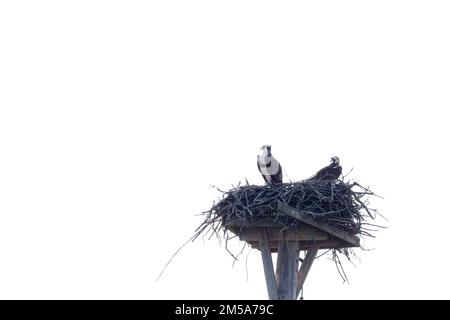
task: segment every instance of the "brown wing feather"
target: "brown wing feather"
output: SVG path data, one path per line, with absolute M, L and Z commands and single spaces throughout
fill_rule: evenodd
M 328 166 L 323 168 L 316 173 L 312 178 L 311 178 L 307 180 L 334 180 L 339 178 L 342 172 L 342 167 L 340 166 L 333 166 L 333 164 L 328 165 Z
M 272 181 L 275 183 L 283 183 L 283 177 L 281 165 L 279 165 L 279 168 L 276 174 L 272 176 Z
M 320 179 L 324 176 L 325 176 L 328 169 L 329 169 L 330 165 L 327 166 L 321 169 L 317 172 L 311 177 L 305 180 L 315 180 Z

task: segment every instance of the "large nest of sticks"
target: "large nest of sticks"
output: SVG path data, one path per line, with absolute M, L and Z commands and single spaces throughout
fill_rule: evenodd
M 376 196 L 372 191 L 355 182 L 310 180 L 300 182 L 266 185 L 262 186 L 245 184 L 234 187 L 227 191 L 216 188 L 222 195 L 222 199 L 214 203 L 210 209 L 204 212 L 205 218 L 193 235 L 172 257 L 166 265 L 167 266 L 175 255 L 188 243 L 194 240 L 201 235 L 211 238 L 215 234 L 219 240 L 225 240 L 225 247 L 235 260 L 244 251 L 245 243 L 239 254 L 235 255 L 227 249 L 228 240 L 236 237 L 236 226 L 247 227 L 263 219 L 274 226 L 281 226 L 283 230 L 296 230 L 299 223 L 297 219 L 281 214 L 277 209 L 280 203 L 296 209 L 303 214 L 310 216 L 316 220 L 342 230 L 350 235 L 360 237 L 365 236 L 374 237 L 373 233 L 379 226 L 372 223 L 378 213 L 375 209 L 369 207 L 369 200 L 371 196 Z M 331 259 L 335 262 L 338 270 L 344 281 L 347 279 L 339 258 L 340 253 L 350 260 L 354 253 L 351 248 L 336 248 L 328 250 L 320 256 L 331 250 L 333 255 Z
M 243 252 L 245 244 L 240 253 L 234 254 L 229 250 L 227 245 L 228 241 L 236 236 L 236 226 L 241 229 L 264 219 L 274 226 L 281 226 L 283 230 L 296 230 L 300 222 L 296 219 L 279 213 L 277 209 L 279 203 L 292 207 L 316 220 L 342 230 L 353 236 L 365 236 L 374 237 L 372 233 L 379 226 L 371 223 L 378 211 L 369 207 L 369 198 L 376 195 L 371 191 L 356 182 L 309 180 L 299 182 L 267 185 L 261 186 L 245 184 L 234 187 L 227 191 L 216 189 L 222 193 L 222 199 L 214 204 L 209 210 L 204 212 L 205 218 L 191 239 L 192 241 L 201 235 L 211 237 L 215 234 L 219 240 L 224 240 L 226 249 L 237 262 L 237 257 Z M 343 280 L 348 280 L 338 255 L 342 255 L 349 260 L 356 255 L 352 249 L 343 247 L 330 249 L 320 255 L 320 257 L 331 250 L 331 260 L 335 262 L 338 271 Z
M 368 197 L 375 194 L 356 182 L 348 183 L 341 181 L 329 181 L 311 180 L 292 183 L 274 184 L 261 186 L 253 185 L 246 185 L 234 187 L 228 191 L 218 190 L 223 193 L 223 198 L 212 206 L 210 210 L 205 212 L 206 216 L 205 220 L 197 230 L 197 234 L 204 233 L 226 231 L 228 226 L 244 225 L 248 226 L 259 219 L 272 220 L 274 224 L 283 226 L 287 229 L 295 230 L 299 222 L 295 219 L 277 212 L 278 202 L 297 209 L 301 212 L 310 216 L 317 220 L 341 229 L 351 235 L 372 236 L 369 227 L 374 225 L 367 221 L 374 218 L 376 211 L 368 206 Z

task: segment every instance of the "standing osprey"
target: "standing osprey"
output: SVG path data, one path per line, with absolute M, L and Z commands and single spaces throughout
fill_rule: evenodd
M 325 167 L 320 170 L 312 177 L 307 180 L 335 180 L 339 178 L 342 172 L 342 168 L 339 164 L 340 162 L 339 157 L 335 156 L 331 158 L 331 164 Z
M 282 170 L 281 166 L 277 160 L 272 156 L 271 151 L 271 145 L 265 145 L 261 147 L 261 154 L 257 158 L 257 162 L 258 168 L 264 179 L 267 184 L 274 183 L 282 183 Z

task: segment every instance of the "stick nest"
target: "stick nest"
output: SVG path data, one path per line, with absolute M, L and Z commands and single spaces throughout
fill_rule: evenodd
M 373 220 L 377 212 L 369 207 L 368 196 L 375 195 L 370 190 L 355 182 L 309 180 L 294 183 L 272 184 L 263 186 L 251 185 L 236 186 L 227 191 L 218 190 L 223 193 L 223 198 L 212 206 L 210 210 L 203 213 L 207 215 L 204 221 L 197 230 L 197 234 L 208 232 L 216 233 L 227 230 L 227 226 L 232 225 L 250 226 L 256 220 L 261 221 L 261 219 L 270 220 L 276 225 L 280 225 L 287 229 L 295 230 L 300 221 L 277 212 L 277 204 L 281 203 L 297 209 L 319 221 L 341 229 L 352 235 L 373 236 L 370 232 L 369 226 L 376 226 L 366 221 Z
M 209 239 L 215 235 L 220 241 L 224 240 L 226 249 L 235 260 L 243 251 L 246 245 L 243 246 L 241 251 L 236 255 L 228 249 L 227 244 L 230 239 L 237 237 L 228 227 L 233 226 L 250 227 L 252 223 L 263 220 L 272 222 L 274 226 L 282 226 L 284 230 L 295 230 L 300 222 L 296 219 L 276 212 L 279 203 L 295 208 L 317 220 L 341 229 L 351 235 L 360 237 L 365 236 L 374 237 L 371 232 L 383 227 L 367 222 L 374 220 L 379 212 L 369 207 L 369 198 L 376 195 L 368 189 L 355 182 L 309 180 L 299 182 L 259 186 L 255 185 L 238 185 L 227 191 L 217 190 L 222 193 L 222 199 L 214 204 L 208 211 L 203 212 L 204 219 L 191 238 L 178 249 L 163 269 L 158 279 L 173 258 L 187 243 L 192 242 L 201 235 Z M 330 249 L 315 258 L 319 258 L 331 250 L 331 260 L 335 262 L 337 269 L 343 280 L 347 280 L 345 273 L 339 258 L 340 254 L 351 261 L 351 257 L 357 257 L 351 248 L 337 248 Z

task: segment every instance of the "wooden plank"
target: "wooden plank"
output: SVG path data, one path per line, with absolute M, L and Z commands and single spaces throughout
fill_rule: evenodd
M 277 269 L 276 273 L 277 277 L 278 293 L 278 298 L 281 300 L 295 300 L 296 298 L 297 279 L 298 257 L 299 254 L 297 242 L 293 241 L 283 240 L 279 242 L 277 262 Z
M 295 231 L 288 231 L 283 234 L 281 227 L 273 227 L 269 228 L 268 241 L 280 241 L 283 237 L 287 240 L 306 241 L 317 241 L 328 240 L 328 234 L 322 231 L 304 224 L 297 230 Z M 259 241 L 261 232 L 261 230 L 267 230 L 267 228 L 255 227 L 251 228 L 235 229 L 236 228 L 230 229 L 235 234 L 239 235 L 240 240 L 247 241 Z
M 251 221 L 239 222 L 235 222 L 233 221 L 229 223 L 225 223 L 224 227 L 228 229 L 235 228 L 242 228 L 263 227 L 272 227 L 277 226 L 282 227 L 282 223 L 280 222 L 274 221 L 274 218 L 255 218 L 255 219 Z
M 353 247 L 355 246 L 339 239 L 327 241 L 299 241 L 299 251 L 308 250 L 312 246 L 316 245 L 321 249 L 325 249 L 342 248 Z M 278 252 L 279 241 L 270 241 L 269 246 L 272 252 Z M 259 249 L 259 241 L 248 241 L 252 248 Z
M 321 222 L 316 221 L 315 219 L 303 213 L 296 209 L 281 203 L 278 203 L 277 211 L 281 213 L 289 216 L 299 220 L 314 227 L 326 232 L 355 246 L 359 246 L 359 239 L 355 236 L 349 234 L 337 228 Z
M 319 249 L 316 245 L 307 250 L 306 256 L 305 257 L 302 263 L 299 271 L 297 277 L 297 283 L 296 296 L 297 298 L 303 286 L 307 276 L 316 256 Z
M 269 246 L 268 238 L 267 234 L 267 230 L 262 230 L 260 233 L 260 248 L 265 276 L 266 283 L 268 294 L 270 300 L 278 300 L 278 294 L 273 264 L 271 253 Z
M 333 239 L 335 240 L 325 241 L 317 241 L 319 242 L 314 241 L 310 241 L 300 242 L 300 246 L 299 249 L 303 251 L 303 250 L 307 250 L 312 246 L 318 246 L 319 249 L 328 249 L 341 248 L 356 247 L 352 244 L 339 239 Z

